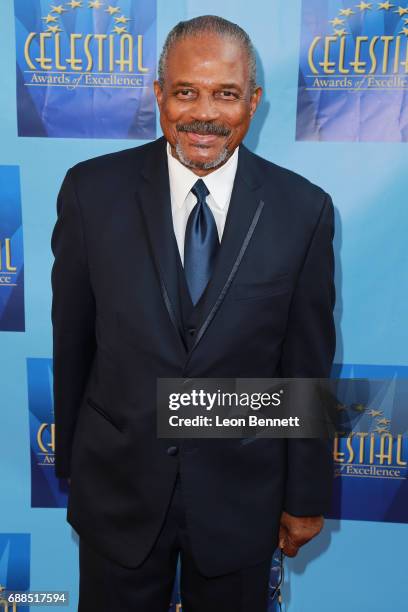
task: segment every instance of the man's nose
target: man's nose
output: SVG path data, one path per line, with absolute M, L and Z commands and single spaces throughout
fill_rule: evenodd
M 219 116 L 219 110 L 215 100 L 211 94 L 200 94 L 197 98 L 194 105 L 191 109 L 193 118 L 203 121 L 207 121 L 217 119 Z

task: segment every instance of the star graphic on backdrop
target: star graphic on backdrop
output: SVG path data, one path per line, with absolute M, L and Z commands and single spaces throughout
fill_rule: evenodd
M 49 14 L 45 17 L 42 17 L 43 20 L 45 20 L 47 24 L 51 22 L 57 22 L 57 17 L 54 15 Z
M 403 34 L 408 37 L 408 27 L 404 27 L 400 33 L 401 34 Z
M 353 410 L 359 412 L 364 412 L 365 410 L 365 408 L 363 404 L 358 404 L 354 406 L 353 405 Z
M 387 428 L 383 427 L 376 427 L 374 431 L 375 432 L 381 434 L 386 433 L 390 433 Z
M 62 14 L 62 13 L 67 11 L 68 10 L 64 8 L 63 5 L 53 6 L 52 4 L 51 8 L 51 12 L 54 12 L 58 14 Z
M 110 5 L 109 5 L 105 12 L 109 12 L 109 13 L 111 16 L 121 11 L 119 7 L 114 7 Z
M 386 425 L 390 424 L 391 420 L 387 418 L 383 417 L 385 418 L 377 418 L 377 421 L 378 425 Z
M 94 1 L 90 1 L 88 5 L 88 8 L 95 8 L 97 9 L 102 8 L 100 7 L 104 5 L 98 0 L 92 0 Z
M 348 9 L 340 9 L 339 14 L 340 12 L 340 15 L 348 17 L 355 13 L 354 12 L 351 8 L 346 8 Z
M 343 29 L 337 30 L 335 28 L 334 34 L 338 36 L 339 37 L 346 36 L 347 34 L 347 32 L 345 28 L 341 28 Z
M 330 23 L 335 27 L 339 25 L 343 25 L 345 20 L 343 19 L 339 19 L 337 16 L 336 18 L 330 21 L 329 23 Z
M 339 411 L 346 410 L 346 406 L 342 404 L 338 404 L 337 406 L 337 410 Z
M 404 24 L 408 24 L 408 18 L 405 18 L 404 20 Z
M 82 2 L 80 1 L 74 0 L 70 0 L 72 1 L 65 3 L 73 9 L 80 8 L 82 8 Z
M 390 10 L 393 6 L 395 6 L 388 1 L 386 2 L 380 2 L 379 5 L 378 10 L 382 10 L 380 9 L 386 10 Z
M 395 12 L 399 14 L 399 16 L 404 16 L 402 15 L 408 14 L 408 8 L 399 7 Z
M 126 24 L 126 23 L 131 20 L 123 15 L 119 17 L 115 17 L 114 19 L 116 23 L 122 23 Z
M 357 5 L 355 6 L 361 10 L 359 11 L 372 10 L 372 3 L 369 3 L 361 1 L 359 5 Z
M 122 34 L 127 32 L 127 28 L 125 27 L 123 27 L 115 26 L 113 30 L 112 30 L 113 32 L 118 34 Z
M 48 32 L 57 33 L 62 31 L 59 25 L 52 26 L 48 25 L 47 33 Z
M 370 416 L 374 417 L 381 416 L 383 414 L 382 411 L 372 409 L 370 410 L 369 410 L 367 414 Z

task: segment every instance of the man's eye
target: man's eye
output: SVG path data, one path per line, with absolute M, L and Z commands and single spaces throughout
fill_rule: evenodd
M 183 89 L 176 92 L 176 95 L 180 97 L 189 97 L 194 94 L 193 93 L 192 91 L 187 89 Z
M 232 99 L 237 97 L 235 93 L 231 91 L 227 90 L 223 90 L 219 92 L 219 94 L 221 98 L 225 98 Z

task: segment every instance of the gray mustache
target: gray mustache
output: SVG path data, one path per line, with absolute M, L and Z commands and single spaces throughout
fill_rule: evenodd
M 190 123 L 178 124 L 176 125 L 176 129 L 180 132 L 191 132 L 203 135 L 211 135 L 228 136 L 231 132 L 231 130 L 225 126 L 212 123 L 203 122 L 195 121 Z

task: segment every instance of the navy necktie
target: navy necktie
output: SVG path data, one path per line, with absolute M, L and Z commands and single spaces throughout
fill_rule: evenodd
M 202 179 L 198 179 L 191 191 L 197 198 L 197 202 L 190 214 L 187 223 L 185 235 L 184 252 L 184 267 L 186 279 L 192 301 L 194 305 L 198 302 L 210 279 L 213 271 L 215 260 L 219 245 L 219 241 L 217 229 L 214 217 L 206 201 L 206 196 L 210 193 Z

